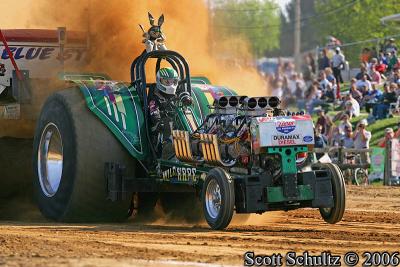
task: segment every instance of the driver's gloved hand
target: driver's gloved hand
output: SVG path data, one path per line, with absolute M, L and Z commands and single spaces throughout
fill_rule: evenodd
M 190 96 L 188 92 L 182 92 L 179 96 L 179 100 L 182 104 L 182 105 L 186 106 L 190 106 L 192 104 L 193 100 L 191 96 Z

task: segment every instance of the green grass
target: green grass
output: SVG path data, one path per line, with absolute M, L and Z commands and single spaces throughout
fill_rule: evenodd
M 342 84 L 340 84 L 340 92 L 348 92 L 350 86 L 350 82 L 345 82 Z

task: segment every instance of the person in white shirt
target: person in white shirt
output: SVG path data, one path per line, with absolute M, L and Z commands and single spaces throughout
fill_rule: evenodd
M 366 127 L 368 124 L 366 119 L 363 119 L 358 123 L 356 131 L 355 131 L 353 139 L 354 139 L 354 148 L 357 149 L 368 149 L 369 147 L 369 143 L 371 139 L 372 135 L 368 130 L 367 132 Z M 361 163 L 369 163 L 370 161 L 368 152 L 364 152 L 360 154 L 361 156 Z
M 292 96 L 294 96 L 296 91 L 296 84 L 298 80 L 298 75 L 297 73 L 293 73 L 291 77 L 287 80 L 287 86 Z
M 372 86 L 370 81 L 368 80 L 367 75 L 364 74 L 360 80 L 357 80 L 356 85 L 357 89 L 359 90 L 363 88 L 364 86 L 367 90 L 368 91 L 372 90 Z
M 337 82 L 340 88 L 340 83 L 343 83 L 343 79 L 341 75 L 341 70 L 344 69 L 345 61 L 345 57 L 341 52 L 341 51 L 340 47 L 338 47 L 335 49 L 336 53 L 332 58 L 332 65 L 333 73 Z
M 322 70 L 319 74 L 319 89 L 324 93 L 325 93 L 328 87 L 328 86 L 332 86 L 332 85 L 328 80 L 326 76 L 326 73 L 323 71 Z
M 345 103 L 345 107 L 346 111 L 350 113 L 351 117 L 356 117 L 360 115 L 360 108 L 359 104 L 355 99 L 351 97 L 351 99 L 346 101 Z
M 278 97 L 280 99 L 282 99 L 283 92 L 282 83 L 281 81 L 277 81 L 276 84 L 275 88 L 272 91 L 272 95 Z

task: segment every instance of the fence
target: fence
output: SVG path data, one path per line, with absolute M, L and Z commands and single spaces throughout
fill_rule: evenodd
M 345 148 L 342 146 L 337 146 L 333 147 L 319 148 L 314 148 L 313 153 L 327 153 L 330 157 L 334 159 L 333 162 L 337 164 L 341 170 L 353 169 L 354 170 L 358 168 L 367 169 L 372 165 L 368 162 L 362 162 L 348 163 L 348 156 L 351 155 L 359 156 L 361 160 L 361 153 L 372 153 L 373 149 L 363 149 Z M 400 141 L 396 139 L 386 142 L 384 160 L 383 181 L 384 185 L 392 185 L 392 178 L 395 177 L 400 176 Z

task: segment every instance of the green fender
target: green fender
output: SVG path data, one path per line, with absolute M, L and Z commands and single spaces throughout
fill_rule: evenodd
M 149 156 L 150 154 L 145 128 L 143 109 L 142 104 L 135 88 L 124 83 L 120 82 L 104 80 L 73 80 L 79 87 L 84 97 L 88 107 L 112 132 L 133 157 L 142 160 Z M 234 91 L 224 87 L 217 87 L 202 82 L 192 84 L 192 91 L 193 103 L 190 109 L 197 124 L 201 124 L 203 120 L 210 112 L 209 106 L 212 102 L 214 97 L 221 95 L 237 95 Z M 178 115 L 181 124 L 181 128 L 191 131 L 188 120 L 182 108 L 177 108 Z
M 149 149 L 145 129 L 144 119 L 142 106 L 138 95 L 135 90 L 130 89 L 125 83 L 110 81 L 104 81 L 97 80 L 93 81 L 75 81 L 80 87 L 86 101 L 88 107 L 113 133 L 132 156 L 140 160 L 145 159 L 149 153 Z

